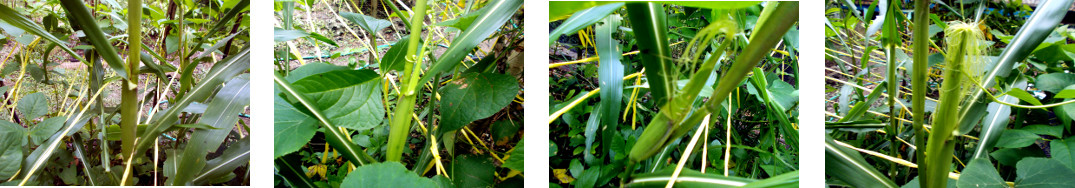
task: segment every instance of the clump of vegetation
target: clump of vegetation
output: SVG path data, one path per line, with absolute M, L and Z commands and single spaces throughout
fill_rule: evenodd
M 0 54 L 1 117 L 0 124 L 0 185 L 78 185 L 101 186 L 126 185 L 249 185 L 249 85 L 249 33 L 248 0 L 200 1 L 96 1 L 88 5 L 80 0 L 12 1 L 0 4 L 0 43 L 5 48 Z
M 798 33 L 795 27 L 798 17 L 798 2 L 668 2 L 663 3 L 643 2 L 551 2 L 549 7 L 572 7 L 572 9 L 550 9 L 550 21 L 554 29 L 550 35 L 551 56 L 550 69 L 551 116 L 549 120 L 551 134 L 550 165 L 554 179 L 550 179 L 550 186 L 592 187 L 597 186 L 649 186 L 716 187 L 729 186 L 798 187 L 798 180 L 797 71 Z
M 356 4 L 350 3 L 334 4 L 329 1 L 277 1 L 276 56 L 274 76 L 275 136 L 275 185 L 295 187 L 466 187 L 521 186 L 523 174 L 522 102 L 522 0 L 462 1 L 435 1 L 419 0 L 409 5 L 391 1 Z M 299 14 L 306 18 L 329 17 L 330 23 L 296 18 Z M 346 29 L 346 33 L 333 33 L 333 28 Z
M 881 1 L 866 5 L 855 4 L 851 1 L 831 1 L 827 13 L 827 81 L 826 164 L 827 184 L 831 186 L 870 187 L 950 187 L 1017 187 L 1047 184 L 1060 187 L 1075 186 L 1070 177 L 1075 174 L 1071 151 L 1075 151 L 1070 124 L 1075 112 L 1071 92 L 1075 91 L 1075 74 L 1070 74 L 1073 49 L 1063 47 L 1075 42 L 1075 32 L 1066 25 L 1058 25 L 1072 4 L 1072 0 L 1055 0 L 1037 4 L 1033 10 L 1019 2 L 966 1 L 951 5 L 936 1 L 916 0 L 913 5 L 902 5 L 900 1 Z M 878 68 L 886 68 L 885 78 L 873 71 Z M 884 95 L 887 105 L 877 105 L 876 100 Z M 858 11 L 857 6 L 869 6 L 865 13 Z M 907 41 L 914 45 L 912 49 L 902 48 Z M 913 16 L 902 13 L 909 8 L 913 8 Z

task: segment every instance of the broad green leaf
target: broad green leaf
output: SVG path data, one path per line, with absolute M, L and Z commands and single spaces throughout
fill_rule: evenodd
M 391 26 L 392 23 L 386 20 L 376 18 L 360 14 L 349 12 L 341 12 L 340 15 L 350 21 L 357 24 L 367 32 L 370 33 L 377 33 L 381 30 L 387 27 Z
M 510 120 L 500 120 L 494 123 L 491 128 L 493 137 L 497 140 L 501 140 L 510 138 L 518 133 L 519 128 L 521 128 L 523 124 L 522 122 L 513 121 L 509 119 Z
M 1057 98 L 1075 98 L 1075 89 L 1066 89 L 1061 91 L 1054 96 L 1052 97 Z
M 34 145 L 40 145 L 44 141 L 50 137 L 59 130 L 63 126 L 65 119 L 64 117 L 52 117 L 44 120 L 38 123 L 32 127 L 28 133 Z
M 274 158 L 278 158 L 299 150 L 309 142 L 318 130 L 317 122 L 314 118 L 306 114 L 288 102 L 281 96 L 279 88 L 274 88 L 274 94 Z
M 511 169 L 522 172 L 524 172 L 524 140 L 520 140 L 512 150 L 509 156 L 511 157 L 506 158 L 504 163 L 500 166 Z
M 1017 163 L 1016 168 L 1016 173 L 1019 177 L 1015 182 L 1015 187 L 1040 188 L 1062 188 L 1075 187 L 1075 177 L 1075 171 L 1056 160 L 1047 158 L 1024 158 Z
M 360 165 L 367 165 L 376 162 L 373 158 L 366 153 L 353 142 L 348 141 L 347 135 L 339 127 L 335 126 L 321 110 L 316 103 L 308 99 L 305 95 L 300 92 L 278 72 L 274 74 L 274 81 L 283 95 L 285 95 L 289 98 L 295 99 L 298 103 L 295 107 L 315 117 L 322 126 L 327 141 L 329 145 L 338 150 L 341 155 L 353 164 Z
M 1075 118 L 1075 104 L 1067 104 L 1063 105 L 1059 106 L 1061 107 L 1056 107 L 1052 108 L 1057 115 L 1058 115 L 1062 114 L 1067 116 L 1067 118 Z M 1069 85 L 1064 88 L 1066 89 L 1075 89 L 1075 84 L 1071 85 Z M 1062 101 L 1068 101 L 1075 100 L 1075 99 L 1065 99 Z
M 895 183 L 885 175 L 879 172 L 870 164 L 866 162 L 858 152 L 837 144 L 827 133 L 826 136 L 826 143 L 825 171 L 826 175 L 835 177 L 856 187 L 897 187 Z
M 1003 165 L 1010 166 L 1015 166 L 1018 162 L 1024 158 L 1031 157 L 1045 157 L 1045 155 L 1041 149 L 1035 148 L 1026 147 L 1022 148 L 1006 148 L 997 150 L 990 153 L 989 155 L 999 163 Z
M 1025 130 L 1014 129 L 1012 130 L 1006 130 L 1000 138 L 997 143 L 996 147 L 1001 148 L 1019 148 L 1029 146 L 1035 142 L 1036 140 L 1040 139 L 1040 136 Z
M 1013 88 L 1009 91 L 1004 93 L 1007 95 L 1015 97 L 1025 102 L 1035 105 L 1042 105 L 1042 104 L 1039 100 L 1029 93 L 1019 88 Z M 1041 80 L 1039 80 L 1040 84 Z
M 1058 138 L 1062 137 L 1062 133 L 1064 128 L 1063 126 L 1057 126 L 1037 124 L 1038 125 L 1032 125 L 1021 128 L 1019 129 L 1029 132 L 1040 135 L 1048 135 L 1053 136 Z
M 454 184 L 458 187 L 489 187 L 496 181 L 495 172 L 495 167 L 490 157 L 478 155 L 465 155 L 461 156 L 457 156 L 448 170 L 451 175 Z
M 33 93 L 24 96 L 20 99 L 18 104 L 17 109 L 24 120 L 32 120 L 37 118 L 48 113 L 50 107 L 46 98 L 44 94 L 40 93 Z
M 457 78 L 444 86 L 441 90 L 442 99 L 439 101 L 442 120 L 442 123 L 439 132 L 445 132 L 459 129 L 473 121 L 485 118 L 491 116 L 502 109 L 510 103 L 519 90 L 518 82 L 516 78 L 508 75 L 493 73 L 470 73 Z
M 17 173 L 18 173 L 21 168 L 24 151 L 22 150 L 26 147 L 22 147 L 26 141 L 23 127 L 7 121 L 0 121 L 0 177 L 11 177 Z
M 403 187 L 426 188 L 438 187 L 438 184 L 431 179 L 419 176 L 405 167 L 401 164 L 397 162 L 385 162 L 356 167 L 351 173 L 350 172 L 340 185 L 342 187 Z M 462 179 L 462 176 L 452 176 L 453 178 Z
M 278 86 L 274 86 L 274 158 L 278 158 L 298 150 L 313 138 L 318 128 L 318 124 L 316 119 L 290 103 L 284 97 L 283 91 Z M 290 72 L 287 80 L 291 82 L 310 75 L 336 70 L 346 70 L 345 67 L 338 66 L 322 63 L 311 63 L 300 67 Z
M 983 158 L 978 158 L 971 161 L 969 165 L 963 170 L 957 183 L 958 187 L 981 187 L 1004 188 L 1006 184 L 992 164 L 989 159 Z
M 1052 158 L 1058 161 L 1068 167 L 1075 169 L 1075 137 L 1070 137 L 1067 139 L 1057 139 L 1050 141 L 1050 153 L 1052 156 Z
M 432 77 L 442 72 L 450 70 L 462 63 L 467 54 L 474 50 L 474 48 L 502 26 L 510 18 L 514 15 L 521 6 L 523 2 L 522 0 L 500 0 L 491 2 L 482 8 L 487 10 L 475 18 L 472 24 L 455 38 L 453 38 L 451 44 L 430 68 L 420 79 L 418 83 L 424 83 L 430 81 Z
M 906 184 L 900 187 L 903 188 L 920 188 L 919 176 L 915 176 L 913 179 Z M 957 186 L 957 180 L 953 180 L 949 178 L 948 179 L 946 185 L 946 187 L 956 188 Z
M 611 3 L 577 11 L 552 31 L 550 31 L 549 40 L 550 45 L 554 42 L 559 39 L 561 35 L 574 33 L 583 28 L 590 26 L 606 17 L 610 14 L 623 7 L 623 3 Z M 559 4 L 565 2 L 550 2 L 550 4 Z M 554 9 L 562 9 L 558 7 Z
M 356 130 L 366 130 L 380 125 L 385 113 L 381 98 L 381 80 L 376 72 L 369 70 L 339 70 L 326 72 L 305 77 L 292 83 L 297 91 L 304 94 L 307 98 L 316 103 L 318 107 L 334 125 Z
M 572 182 L 572 185 L 582 188 L 590 188 L 595 187 L 597 180 L 601 173 L 600 168 L 590 168 L 585 170 L 577 176 L 575 181 Z
M 1054 93 L 1058 93 L 1059 92 L 1066 87 L 1070 85 L 1075 84 L 1075 74 L 1067 73 L 1050 73 L 1048 74 L 1040 75 L 1036 78 L 1035 85 L 1037 88 Z
M 393 44 L 380 60 L 380 66 L 382 74 L 387 72 L 389 70 L 394 70 L 398 72 L 403 72 L 405 67 L 406 59 L 406 51 L 408 48 L 409 43 L 408 43 L 410 35 L 403 37 Z
M 54 134 L 44 143 L 38 147 L 23 159 L 22 170 L 20 173 L 23 177 L 19 184 L 24 184 L 44 168 L 44 164 L 50 161 L 50 159 L 57 149 L 58 151 L 60 143 L 65 143 L 64 138 L 73 134 L 82 128 L 95 114 L 91 111 L 87 111 L 88 106 L 82 108 L 79 112 L 67 117 L 64 126 L 58 133 Z

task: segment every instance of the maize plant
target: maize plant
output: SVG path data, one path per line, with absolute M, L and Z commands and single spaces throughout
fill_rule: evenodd
M 1068 47 L 1075 39 L 1068 24 L 1060 22 L 1073 4 L 1072 0 L 1055 0 L 1026 4 L 1020 1 L 1004 2 L 998 1 L 952 2 L 916 0 L 911 1 L 828 1 L 826 13 L 826 182 L 829 186 L 846 187 L 1026 187 L 1045 185 L 1059 187 L 1075 187 L 1073 157 L 1075 138 L 1070 126 L 1075 110 L 1071 94 L 1075 92 L 1075 75 L 1070 73 L 1073 49 Z
M 56 1 L 7 1 L 0 4 L 0 43 L 3 49 L 0 53 L 0 93 L 0 185 L 26 186 L 78 185 L 99 186 L 134 185 L 249 185 L 249 76 L 249 0 L 199 1 L 155 1 L 151 0 L 101 1 L 60 0 Z
M 276 1 L 274 70 L 274 157 L 276 186 L 303 187 L 481 187 L 521 185 L 523 176 L 522 98 L 522 0 L 459 1 L 419 0 L 409 4 L 398 1 Z
M 798 187 L 798 181 L 798 47 L 798 2 L 550 2 L 550 27 L 550 103 L 550 165 L 554 179 L 550 179 L 550 186 L 594 187 L 599 186 L 647 187 L 655 186 L 678 187 Z

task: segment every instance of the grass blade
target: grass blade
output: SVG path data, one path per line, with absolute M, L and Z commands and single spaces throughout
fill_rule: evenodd
M 855 187 L 885 187 L 894 188 L 898 186 L 872 166 L 866 162 L 864 158 L 855 151 L 837 144 L 832 137 L 826 134 L 825 146 L 826 150 L 825 161 L 825 171 L 827 175 L 835 177 L 844 181 Z
M 614 135 L 618 129 L 619 123 L 618 119 L 623 99 L 623 88 L 624 66 L 620 61 L 622 52 L 619 42 L 611 37 L 619 28 L 621 20 L 620 16 L 614 14 L 604 18 L 601 23 L 596 26 L 596 44 L 598 56 L 600 57 L 598 70 L 599 74 L 599 87 L 604 89 L 600 93 L 602 115 L 601 117 L 602 143 L 601 145 L 607 147 L 612 145 Z M 614 155 L 625 155 L 621 154 L 613 153 L 607 158 L 614 159 Z
M 63 7 L 67 12 L 68 19 L 71 23 L 72 27 L 82 29 L 91 44 L 94 46 L 95 50 L 118 75 L 123 78 L 128 78 L 128 71 L 118 53 L 110 41 L 105 36 L 103 32 L 97 24 L 95 17 L 91 15 L 87 6 L 80 0 L 61 0 Z
M 236 54 L 216 63 L 199 83 L 182 98 L 176 100 L 171 105 L 167 111 L 154 118 L 155 121 L 150 123 L 143 134 L 138 137 L 141 138 L 136 143 L 134 153 L 140 153 L 146 149 L 156 140 L 147 138 L 155 138 L 163 132 L 173 126 L 179 118 L 179 114 L 192 102 L 203 102 L 223 83 L 241 73 L 249 70 L 250 51 L 248 47 Z
M 211 179 L 226 175 L 241 166 L 249 164 L 250 154 L 250 148 L 249 143 L 250 137 L 246 137 L 231 145 L 220 157 L 208 161 L 203 170 L 192 179 L 190 184 L 195 185 L 207 185 Z M 199 172 L 197 171 L 186 171 L 189 172 Z
M 666 15 L 663 5 L 658 3 L 648 3 L 627 3 L 626 7 L 636 38 L 637 44 L 643 64 L 646 70 L 645 74 L 649 83 L 651 93 L 656 104 L 660 106 L 670 101 L 676 90 L 673 84 L 679 78 L 671 59 L 672 57 L 669 47 L 668 36 L 668 27 L 665 19 Z
M 196 172 L 202 169 L 206 164 L 205 157 L 211 151 L 216 151 L 224 140 L 232 130 L 232 128 L 239 119 L 236 114 L 241 113 L 249 103 L 249 80 L 246 75 L 242 75 L 227 82 L 208 105 L 208 107 L 199 122 L 206 124 L 217 129 L 196 129 L 191 136 L 179 162 L 180 172 Z M 195 174 L 187 173 L 177 173 L 172 182 L 174 186 L 189 185 L 199 185 L 196 181 Z
M 30 33 L 41 37 L 59 46 L 72 57 L 76 58 L 82 62 L 86 62 L 84 59 L 67 46 L 67 43 L 51 34 L 31 20 L 25 17 L 15 10 L 6 5 L 0 4 L 0 19 L 7 23 L 29 32 Z
M 577 11 L 568 18 L 549 34 L 549 40 L 550 46 L 564 34 L 573 33 L 581 29 L 594 24 L 619 9 L 625 4 L 622 3 L 611 3 L 613 4 L 608 4 Z
M 452 43 L 432 66 L 421 78 L 417 83 L 424 83 L 430 80 L 432 76 L 445 71 L 450 70 L 460 64 L 466 56 L 471 51 L 480 43 L 498 29 L 509 19 L 515 14 L 522 4 L 523 0 L 500 0 L 488 3 L 485 7 L 486 11 L 474 19 L 470 26 L 465 29 L 463 33 L 452 39 Z M 416 22 L 412 20 L 412 25 Z

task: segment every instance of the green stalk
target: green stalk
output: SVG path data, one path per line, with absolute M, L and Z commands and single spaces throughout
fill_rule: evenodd
M 128 163 L 132 162 L 134 147 L 134 142 L 137 136 L 137 127 L 139 114 L 137 89 L 140 59 L 140 53 L 142 49 L 141 24 L 141 11 L 130 11 L 127 16 L 128 28 L 128 46 L 129 50 L 128 54 L 127 65 L 128 77 L 122 85 L 122 89 L 121 94 L 122 98 L 121 105 L 121 129 L 122 141 L 121 146 L 123 155 Z M 130 0 L 128 3 L 128 10 L 142 10 L 142 0 Z
M 929 23 L 927 19 L 929 12 L 929 0 L 915 0 L 912 37 L 913 45 L 913 67 L 911 79 L 912 79 L 912 108 L 913 128 L 915 132 L 916 157 L 916 162 L 919 166 L 918 171 L 923 172 L 927 170 L 928 166 L 926 163 L 924 150 L 926 142 L 926 134 L 924 130 L 924 112 L 925 106 L 924 104 L 926 92 L 929 88 L 925 83 L 927 79 L 928 51 L 929 39 L 927 34 Z M 927 186 L 926 181 L 920 181 L 920 186 L 923 187 Z
M 896 47 L 901 42 L 902 38 L 897 28 L 900 23 L 896 18 L 895 13 L 899 12 L 899 1 L 889 1 L 887 8 L 887 12 L 883 21 L 883 37 L 886 53 L 887 70 L 886 79 L 888 84 L 886 90 L 888 94 L 887 101 L 890 110 L 889 117 L 896 117 L 899 113 L 896 103 L 896 98 L 899 98 L 899 92 L 898 87 L 900 80 L 897 80 L 896 70 L 898 66 L 895 55 L 896 53 Z M 885 129 L 888 132 L 894 134 L 887 134 L 886 137 L 891 143 L 896 141 L 899 126 L 899 122 L 892 119 L 889 124 Z M 897 144 L 889 144 L 889 155 L 896 156 L 898 151 Z M 895 176 L 897 167 L 895 163 L 890 163 L 889 176 Z M 868 59 L 868 51 L 864 51 L 865 55 Z
M 924 180 L 927 187 L 945 188 L 951 165 L 952 156 L 956 141 L 953 132 L 959 125 L 961 120 L 958 116 L 962 99 L 965 93 L 962 88 L 964 76 L 963 72 L 965 56 L 968 48 L 976 48 L 976 46 L 966 47 L 969 40 L 978 40 L 969 33 L 977 29 L 977 26 L 970 27 L 954 28 L 959 26 L 953 25 L 945 31 L 949 38 L 949 50 L 947 58 L 948 62 L 945 69 L 940 101 L 933 117 L 933 128 L 929 137 L 926 154 L 927 159 Z
M 762 58 L 768 56 L 774 46 L 780 41 L 782 37 L 798 20 L 798 2 L 778 2 L 774 16 L 766 20 L 760 28 L 751 39 L 746 48 L 736 58 L 733 64 L 718 81 L 717 87 L 704 106 L 698 109 L 682 121 L 669 119 L 666 115 L 659 115 L 650 122 L 629 153 L 630 161 L 628 166 L 651 157 L 664 147 L 670 138 L 678 138 L 694 127 L 678 125 L 696 125 L 702 121 L 704 117 L 712 112 L 718 112 L 721 105 L 720 101 L 724 101 L 743 81 L 752 70 L 760 63 Z M 662 108 L 662 112 L 670 109 Z
M 408 42 L 407 58 L 412 61 L 405 65 L 405 75 L 401 78 L 402 85 L 401 100 L 397 101 L 397 105 L 394 114 L 391 125 L 389 139 L 387 145 L 386 161 L 400 161 L 402 156 L 402 152 L 405 147 L 406 140 L 409 136 L 412 116 L 416 98 L 416 88 L 418 87 L 419 73 L 421 69 L 421 55 L 419 51 L 420 39 L 423 23 L 424 16 L 422 16 L 426 10 L 426 0 L 417 0 L 414 11 L 416 16 L 412 17 L 410 32 L 412 36 Z
M 662 4 L 649 2 L 641 3 L 627 3 L 625 7 L 628 12 L 629 19 L 634 27 L 634 34 L 635 34 L 643 64 L 646 69 L 645 74 L 649 81 L 651 88 L 651 93 L 658 106 L 662 106 L 673 98 L 676 90 L 673 84 L 679 79 L 674 65 L 671 61 L 672 56 L 669 48 L 669 44 L 667 36 L 669 32 L 665 17 L 665 12 Z

